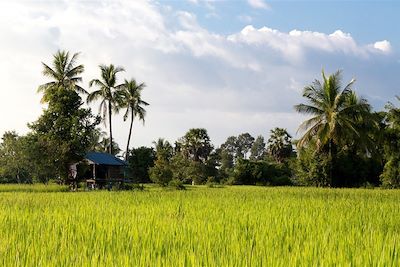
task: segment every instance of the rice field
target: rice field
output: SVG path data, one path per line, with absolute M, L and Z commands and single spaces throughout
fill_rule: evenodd
M 147 187 L 145 191 L 110 192 L 106 191 L 80 192 L 64 192 L 64 187 L 30 186 L 0 186 L 0 266 L 7 266 L 400 266 L 400 191 L 390 190 L 242 187 L 209 188 L 203 187 L 191 187 L 185 191 L 165 190 Z

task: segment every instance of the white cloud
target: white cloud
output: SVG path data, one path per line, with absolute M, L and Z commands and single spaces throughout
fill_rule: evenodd
M 378 50 L 384 53 L 390 53 L 392 49 L 391 46 L 390 42 L 386 40 L 382 40 L 384 41 L 379 41 L 374 43 L 373 47 Z
M 357 56 L 358 57 L 368 57 L 371 51 L 369 50 L 370 45 L 358 45 L 349 33 L 345 33 L 340 30 L 338 30 L 331 34 L 328 34 L 317 32 L 293 30 L 288 33 L 282 32 L 278 30 L 265 27 L 257 29 L 250 25 L 244 28 L 241 32 L 229 36 L 228 40 L 234 43 L 246 44 L 250 46 L 254 46 L 265 47 L 265 49 L 272 49 L 281 53 L 284 58 L 291 62 L 295 63 L 304 60 L 305 55 L 308 50 L 320 51 L 328 53 L 340 53 Z M 379 48 L 375 47 L 377 49 L 388 51 L 387 43 L 379 43 Z
M 331 69 L 343 68 L 341 59 L 358 62 L 373 57 L 385 58 L 385 51 L 391 51 L 389 42 L 378 42 L 371 45 L 360 45 L 347 33 L 337 31 L 331 34 L 296 30 L 285 32 L 265 27 L 258 29 L 248 26 L 238 33 L 229 36 L 212 33 L 200 26 L 194 14 L 165 8 L 159 4 L 143 0 L 122 1 L 80 2 L 0 2 L 0 30 L 2 37 L 0 44 L 0 69 L 2 84 L 0 88 L 0 99 L 8 99 L 0 105 L 1 120 L 0 135 L 6 130 L 15 129 L 22 133 L 27 131 L 26 123 L 34 121 L 41 113 L 40 98 L 35 89 L 47 80 L 41 74 L 41 61 L 51 62 L 51 54 L 59 48 L 82 53 L 79 61 L 85 65 L 84 87 L 90 79 L 99 76 L 98 63 L 123 65 L 127 71 L 120 78 L 132 76 L 148 85 L 142 97 L 150 103 L 145 127 L 137 123 L 134 130 L 133 142 L 134 146 L 149 145 L 158 137 L 166 137 L 172 141 L 183 134 L 190 127 L 206 127 L 215 143 L 219 144 L 229 135 L 247 131 L 255 135 L 267 133 L 274 126 L 287 127 L 293 134 L 302 117 L 292 111 L 293 105 L 300 102 L 300 89 L 319 75 L 321 68 L 326 66 Z M 120 116 L 115 118 L 114 128 L 117 141 L 124 147 L 128 128 Z M 93 110 L 97 112 L 97 106 L 93 104 Z
M 268 9 L 271 7 L 263 0 L 248 0 L 249 5 L 254 8 L 263 9 Z

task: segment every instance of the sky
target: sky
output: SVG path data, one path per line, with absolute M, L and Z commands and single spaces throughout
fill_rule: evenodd
M 132 78 L 147 84 L 141 97 L 149 103 L 145 124 L 135 121 L 132 139 L 133 147 L 150 146 L 159 136 L 173 142 L 192 128 L 206 128 L 215 147 L 224 142 L 228 136 L 248 132 L 254 136 L 262 135 L 266 138 L 274 127 L 286 128 L 295 138 L 300 136 L 296 129 L 306 117 L 295 112 L 293 106 L 302 102 L 301 90 L 315 79 L 320 79 L 322 70 L 329 74 L 339 69 L 343 71 L 343 83 L 356 79 L 354 90 L 371 103 L 375 110 L 382 110 L 387 101 L 395 102 L 395 95 L 400 95 L 400 30 L 399 26 L 400 1 L 295 1 L 236 0 L 228 1 L 206 0 L 147 1 L 143 0 L 39 1 L 0 0 L 0 135 L 11 129 L 23 135 L 29 131 L 27 123 L 35 121 L 46 107 L 40 104 L 41 95 L 37 91 L 38 86 L 48 81 L 42 74 L 41 62 L 51 64 L 52 56 L 59 49 L 80 53 L 79 62 L 85 66 L 82 86 L 92 92 L 87 83 L 100 75 L 99 64 L 112 64 L 122 66 L 127 70 L 118 76 L 119 81 Z M 113 117 L 113 134 L 121 148 L 125 147 L 130 124 L 122 120 L 122 113 Z M 90 105 L 94 113 L 98 113 L 98 102 Z

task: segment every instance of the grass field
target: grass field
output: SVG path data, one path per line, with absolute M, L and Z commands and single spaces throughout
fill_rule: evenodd
M 83 192 L 61 192 L 58 186 L 0 186 L 0 266 L 334 266 L 400 266 L 400 191 L 343 189 L 240 187 L 210 188 L 202 187 L 190 187 L 187 191 L 164 190 L 152 188 L 139 192 L 111 192 L 105 191 Z

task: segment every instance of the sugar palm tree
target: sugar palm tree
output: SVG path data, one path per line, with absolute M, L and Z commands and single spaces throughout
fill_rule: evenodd
M 143 89 L 147 86 L 143 83 L 138 84 L 134 78 L 130 80 L 125 80 L 124 84 L 120 88 L 118 91 L 118 100 L 120 108 L 126 108 L 126 111 L 124 115 L 124 121 L 126 121 L 130 115 L 131 122 L 130 123 L 130 128 L 127 142 L 125 159 L 128 160 L 129 150 L 129 146 L 132 133 L 133 124 L 135 117 L 138 117 L 144 124 L 145 120 L 146 112 L 144 106 L 148 106 L 149 104 L 141 99 L 141 93 Z
M 48 103 L 51 97 L 56 90 L 64 89 L 65 90 L 72 90 L 78 93 L 88 94 L 82 87 L 78 85 L 83 79 L 79 76 L 84 70 L 84 66 L 75 64 L 80 53 L 73 54 L 71 58 L 69 52 L 58 50 L 53 56 L 52 67 L 42 62 L 43 68 L 43 75 L 53 80 L 39 86 L 38 92 L 43 92 L 43 96 L 41 100 L 42 103 Z
M 116 67 L 111 64 L 108 66 L 104 65 L 100 65 L 101 75 L 101 79 L 94 79 L 90 81 L 89 85 L 90 87 L 94 86 L 98 87 L 98 90 L 92 92 L 88 95 L 87 99 L 87 103 L 90 103 L 99 99 L 101 99 L 99 108 L 99 112 L 106 126 L 107 117 L 108 118 L 110 143 L 109 151 L 112 155 L 113 148 L 112 125 L 112 111 L 118 112 L 118 105 L 116 105 L 116 89 L 122 85 L 117 85 L 117 79 L 116 74 L 125 70 L 121 67 Z

